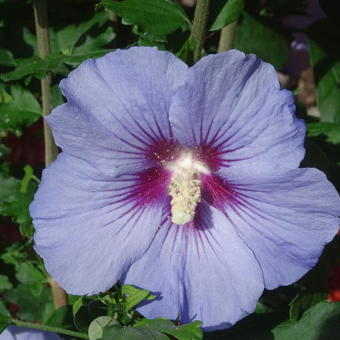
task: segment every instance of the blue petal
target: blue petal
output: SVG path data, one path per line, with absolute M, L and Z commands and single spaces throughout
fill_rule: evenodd
M 239 237 L 224 215 L 214 208 L 202 202 L 199 208 L 199 218 L 194 226 L 188 226 L 166 225 L 161 227 L 149 249 L 140 260 L 133 264 L 125 277 L 124 282 L 148 289 L 159 295 L 157 300 L 145 305 L 139 309 L 141 313 L 150 318 L 161 317 L 175 319 L 179 316 L 180 322 L 189 322 L 193 320 L 201 320 L 205 330 L 223 329 L 230 326 L 254 310 L 257 301 L 263 290 L 263 277 L 259 266 L 253 254 Z
M 332 240 L 339 229 L 340 203 L 340 198 L 332 184 L 328 182 L 326 176 L 316 169 L 296 169 L 280 174 L 269 176 L 254 176 L 250 173 L 239 173 L 233 180 L 229 179 L 238 189 L 237 204 L 225 205 L 225 211 L 232 225 L 247 245 L 253 252 L 262 270 L 266 288 L 272 289 L 282 285 L 287 285 L 296 281 L 315 265 L 325 245 Z
M 36 231 L 34 237 L 35 249 L 44 260 L 48 273 L 68 292 L 74 294 L 92 294 L 105 291 L 111 287 L 120 277 L 130 264 L 142 256 L 150 244 L 161 222 L 163 202 L 161 197 L 163 193 L 161 188 L 158 195 L 152 194 L 148 203 L 148 194 L 137 176 L 124 176 L 117 178 L 105 176 L 87 163 L 66 154 L 62 153 L 52 165 L 44 171 L 41 184 L 30 209 Z M 154 184 L 150 182 L 149 188 L 155 191 Z
M 46 118 L 52 129 L 56 142 L 64 151 L 77 157 L 88 161 L 99 167 L 102 172 L 108 174 L 141 170 L 151 165 L 146 155 L 150 147 L 158 142 L 171 140 L 172 134 L 168 118 L 169 109 L 172 96 L 177 87 L 183 82 L 188 67 L 173 55 L 167 52 L 161 52 L 154 48 L 140 47 L 127 50 L 118 50 L 95 60 L 89 59 L 83 63 L 61 82 L 60 86 L 64 95 L 69 102 L 58 107 Z
M 8 326 L 0 335 L 0 340 L 62 340 L 57 334 L 45 331 L 37 330 L 28 328 L 13 326 Z
M 275 70 L 272 66 L 259 60 L 255 55 L 245 55 L 235 49 L 227 52 L 202 58 L 196 65 L 189 69 L 187 81 L 175 94 L 171 107 L 170 120 L 174 128 L 174 135 L 180 143 L 189 146 L 208 146 L 221 160 L 221 164 L 226 167 L 232 167 L 240 164 L 246 168 L 249 163 L 266 162 L 266 167 L 275 171 L 278 165 L 283 168 L 294 168 L 298 166 L 304 155 L 303 143 L 305 134 L 304 122 L 295 119 L 293 98 L 290 92 L 280 89 Z

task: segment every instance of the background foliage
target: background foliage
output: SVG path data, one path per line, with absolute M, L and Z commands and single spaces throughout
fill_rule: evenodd
M 203 338 L 199 322 L 181 326 L 174 322 L 162 319 L 146 320 L 133 309 L 136 305 L 146 299 L 153 299 L 149 292 L 129 286 L 116 286 L 105 294 L 88 297 L 68 296 L 68 304 L 55 309 L 49 279 L 41 261 L 33 250 L 33 229 L 28 207 L 37 188 L 44 163 L 44 149 L 40 81 L 48 74 L 52 76 L 50 106 L 55 107 L 64 101 L 58 86 L 59 81 L 84 60 L 91 57 L 96 58 L 114 49 L 132 46 L 156 46 L 160 49 L 170 51 L 191 65 L 194 45 L 190 37 L 195 1 L 155 0 L 99 0 L 70 0 L 48 1 L 49 31 L 51 53 L 44 60 L 38 57 L 34 19 L 31 0 L 0 0 L 0 254 L 0 331 L 15 319 L 78 332 L 94 340 L 132 340 L 165 339 L 198 340 Z M 339 13 L 335 9 L 333 1 L 320 0 L 321 12 L 316 1 L 269 0 L 265 1 L 217 0 L 211 3 L 204 54 L 217 53 L 221 29 L 238 20 L 233 46 L 247 53 L 254 53 L 277 68 L 283 86 L 292 90 L 296 96 L 297 114 L 307 121 L 306 157 L 301 166 L 312 166 L 323 170 L 339 190 L 340 186 L 340 56 Z M 251 339 L 272 340 L 300 339 L 311 340 L 333 339 L 334 334 L 340 334 L 340 295 L 340 262 L 339 241 L 337 236 L 325 251 L 317 266 L 296 284 L 271 291 L 265 291 L 254 313 L 228 330 L 205 334 L 204 339 L 246 340 Z M 76 338 L 71 335 L 64 335 L 68 339 Z

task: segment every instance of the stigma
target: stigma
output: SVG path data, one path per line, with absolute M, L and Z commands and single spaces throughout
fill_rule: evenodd
M 183 225 L 192 221 L 193 221 L 195 214 L 197 205 L 201 199 L 201 185 L 200 174 L 209 174 L 210 172 L 206 165 L 193 158 L 192 152 L 188 151 L 182 154 L 179 159 L 173 162 L 169 162 L 166 167 L 172 172 L 171 180 L 169 186 L 168 191 L 171 198 L 171 221 L 176 224 Z

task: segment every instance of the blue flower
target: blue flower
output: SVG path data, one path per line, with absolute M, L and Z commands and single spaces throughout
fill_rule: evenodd
M 21 327 L 13 326 L 8 326 L 0 335 L 0 340 L 62 340 L 57 334 L 45 331 Z
M 190 68 L 170 53 L 151 48 L 137 47 L 108 54 L 96 60 L 86 60 L 61 83 L 61 89 L 68 102 L 56 108 L 47 119 L 58 145 L 63 151 L 52 165 L 44 171 L 41 184 L 31 208 L 35 229 L 35 249 L 44 260 L 47 270 L 70 294 L 92 294 L 105 291 L 117 282 L 131 284 L 156 292 L 158 300 L 140 307 L 140 312 L 149 318 L 164 317 L 188 322 L 194 319 L 202 320 L 205 330 L 224 329 L 253 311 L 264 288 L 271 289 L 294 282 L 314 266 L 325 245 L 333 238 L 339 228 L 340 200 L 335 189 L 317 169 L 297 169 L 304 155 L 305 124 L 295 117 L 292 93 L 280 89 L 274 68 L 253 55 L 247 55 L 235 50 L 206 57 Z

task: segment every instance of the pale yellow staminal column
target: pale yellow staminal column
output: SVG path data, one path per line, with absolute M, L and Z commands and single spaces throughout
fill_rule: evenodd
M 181 157 L 177 161 L 169 163 L 167 167 L 172 173 L 171 181 L 169 187 L 169 194 L 171 197 L 171 221 L 176 224 L 181 225 L 191 222 L 194 218 L 197 205 L 201 199 L 201 182 L 200 175 L 209 173 L 208 167 L 204 164 L 194 159 L 192 153 L 189 151 L 183 153 Z

